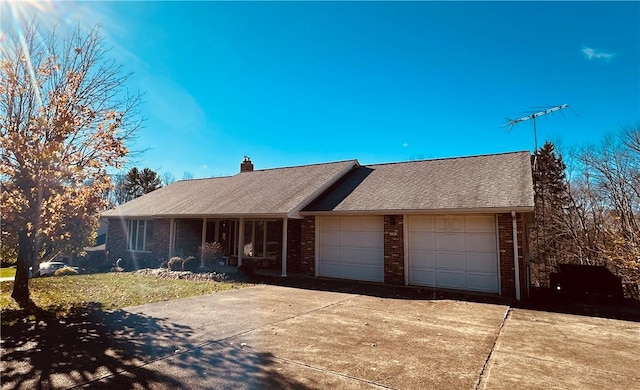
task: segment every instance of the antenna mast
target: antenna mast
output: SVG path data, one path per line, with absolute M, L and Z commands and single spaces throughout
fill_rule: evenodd
M 537 150 L 537 136 L 536 119 L 537 117 L 552 113 L 563 109 L 568 108 L 568 104 L 564 104 L 552 107 L 543 111 L 537 112 L 527 116 L 512 120 L 507 118 L 509 122 L 505 124 L 500 126 L 501 127 L 508 126 L 508 132 L 517 124 L 531 119 L 533 124 L 534 140 L 534 156 Z

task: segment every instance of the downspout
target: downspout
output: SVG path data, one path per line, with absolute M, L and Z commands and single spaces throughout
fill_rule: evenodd
M 519 273 L 518 248 L 517 222 L 516 214 L 515 210 L 511 212 L 512 220 L 512 226 L 513 248 L 514 259 L 515 281 L 515 290 L 516 300 L 520 300 L 520 286 Z

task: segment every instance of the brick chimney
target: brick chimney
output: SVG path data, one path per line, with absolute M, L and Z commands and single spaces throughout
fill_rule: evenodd
M 254 170 L 254 166 L 249 157 L 248 156 L 244 156 L 244 159 L 240 165 L 240 172 L 251 172 Z

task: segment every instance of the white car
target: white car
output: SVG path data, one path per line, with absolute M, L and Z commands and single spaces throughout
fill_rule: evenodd
M 39 269 L 35 276 L 42 276 L 40 277 L 49 276 L 53 276 L 57 270 L 66 267 L 70 266 L 62 262 L 50 261 L 48 262 L 44 262 L 39 264 Z M 77 267 L 69 267 L 76 270 L 76 271 L 80 272 L 80 269 Z

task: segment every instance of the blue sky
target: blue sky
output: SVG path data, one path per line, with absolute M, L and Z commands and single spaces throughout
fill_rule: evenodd
M 134 164 L 173 174 L 179 180 L 187 170 L 197 178 L 235 174 L 244 155 L 249 155 L 258 169 L 356 158 L 364 164 L 527 150 L 533 150 L 533 133 L 530 120 L 506 132 L 505 118 L 515 118 L 567 102 L 572 109 L 537 119 L 539 146 L 548 138 L 566 149 L 598 142 L 607 133 L 620 131 L 621 126 L 640 126 L 640 2 L 132 2 L 55 2 L 47 12 L 47 20 L 69 25 L 100 23 L 115 56 L 133 74 L 127 87 L 145 92 L 142 115 L 147 119 L 133 149 L 147 149 Z

